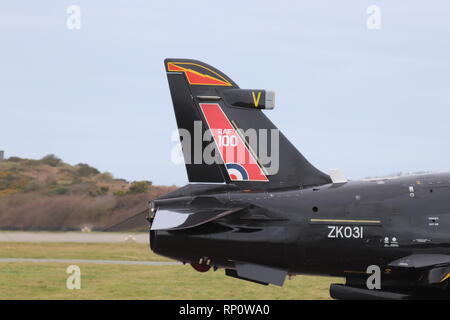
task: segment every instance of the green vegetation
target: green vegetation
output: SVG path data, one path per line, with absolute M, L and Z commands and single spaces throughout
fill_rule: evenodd
M 0 242 L 0 258 L 34 258 L 39 259 L 44 258 L 67 259 L 82 259 L 105 260 L 151 261 L 171 261 L 161 256 L 154 254 L 149 248 L 148 244 L 138 243 L 47 243 L 15 242 Z
M 342 283 L 342 279 L 337 278 L 302 276 L 298 276 L 291 280 L 286 280 L 284 287 L 260 285 L 227 277 L 222 270 L 198 273 L 189 266 L 157 266 L 78 264 L 81 269 L 81 290 L 68 290 L 66 286 L 68 263 L 0 263 L 0 299 L 172 299 L 329 299 L 329 284 L 334 283 Z M 155 261 L 156 256 L 149 252 L 147 245 L 128 243 L 96 244 L 56 243 L 27 244 L 23 243 L 0 243 L 0 256 L 5 257 L 33 257 L 86 259 L 151 260 Z
M 62 165 L 63 163 L 61 159 L 52 154 L 50 154 L 44 157 L 40 160 L 41 163 L 46 164 L 50 166 L 55 167 Z
M 39 160 L 27 159 L 12 157 L 0 163 L 0 229 L 45 230 L 78 230 L 85 226 L 96 229 L 102 229 L 125 219 L 144 210 L 149 200 L 175 189 L 175 187 L 154 186 L 150 181 L 136 181 L 132 183 L 122 179 L 116 179 L 108 172 L 101 172 L 97 169 L 82 162 L 73 166 L 64 162 L 55 155 L 50 154 Z
M 81 271 L 81 290 L 67 290 L 66 285 L 67 273 L 66 275 L 67 264 L 53 263 L 2 263 L 0 271 L 0 299 L 162 299 L 166 300 L 189 299 L 250 299 L 254 300 L 271 299 L 300 299 L 305 300 L 330 299 L 328 291 L 330 283 L 343 282 L 340 279 L 304 276 L 298 276 L 292 280 L 286 280 L 284 287 L 270 286 L 263 286 L 244 281 L 226 277 L 222 270 L 199 273 L 195 271 L 189 266 L 152 266 L 79 264 Z
M 118 196 L 122 196 L 132 194 L 137 194 L 147 192 L 149 191 L 152 185 L 153 184 L 149 181 L 134 181 L 136 182 L 132 182 L 128 190 L 127 191 L 121 190 L 115 192 L 114 194 Z
M 0 196 L 5 196 L 25 190 L 32 181 L 30 177 L 22 175 L 19 173 L 17 173 L 17 167 L 12 167 L 11 171 L 0 171 Z
M 147 181 L 136 181 L 132 183 L 129 189 L 129 193 L 134 194 L 145 192 L 147 192 L 151 186 L 151 182 Z
M 65 187 L 58 186 L 54 188 L 49 191 L 49 194 L 57 195 L 61 195 L 69 193 L 69 189 L 66 187 Z
M 88 165 L 83 163 L 79 163 L 76 167 L 76 173 L 80 176 L 88 176 L 100 174 L 100 171 L 97 169 Z

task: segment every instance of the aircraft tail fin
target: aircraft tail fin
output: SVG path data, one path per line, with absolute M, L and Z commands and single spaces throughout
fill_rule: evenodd
M 221 183 L 234 184 L 243 189 L 265 189 L 282 187 L 323 185 L 331 182 L 331 178 L 311 165 L 273 124 L 261 110 L 274 108 L 275 102 L 273 92 L 259 89 L 241 90 L 236 83 L 220 71 L 200 61 L 185 59 L 165 59 L 165 65 L 186 166 L 189 181 L 199 183 Z

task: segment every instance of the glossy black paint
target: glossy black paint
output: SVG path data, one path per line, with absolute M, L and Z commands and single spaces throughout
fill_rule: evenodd
M 370 181 L 356 181 L 338 185 L 329 184 L 315 188 L 244 192 L 234 191 L 215 193 L 213 188 L 211 193 L 203 191 L 183 198 L 186 207 L 191 200 L 207 195 L 211 196 L 228 205 L 244 205 L 248 209 L 193 229 L 174 231 L 154 231 L 152 235 L 152 248 L 156 253 L 188 263 L 196 263 L 203 257 L 208 257 L 214 266 L 233 269 L 233 261 L 243 261 L 286 269 L 291 274 L 314 274 L 350 277 L 355 273 L 364 273 L 369 265 L 379 265 L 383 271 L 391 261 L 413 254 L 424 253 L 450 254 L 450 174 L 439 174 Z M 331 226 L 364 227 L 363 238 L 328 238 Z M 381 220 L 380 225 L 366 225 L 362 223 L 330 222 L 315 224 L 310 221 L 317 218 L 339 220 Z M 398 247 L 385 246 L 385 237 L 398 239 Z M 430 217 L 439 217 L 439 226 L 430 226 Z M 411 185 L 414 189 L 414 197 L 409 193 Z M 179 201 L 174 197 L 164 202 Z M 162 202 L 155 201 L 156 206 Z
M 447 288 L 450 277 L 450 173 L 418 175 L 336 183 L 309 163 L 284 136 L 280 133 L 280 170 L 266 182 L 231 182 L 222 164 L 208 165 L 204 163 L 186 165 L 190 182 L 195 182 L 151 202 L 150 223 L 159 210 L 170 210 L 192 214 L 192 222 L 173 229 L 150 231 L 150 246 L 155 253 L 197 266 L 196 270 L 208 270 L 198 265 L 226 269 L 226 274 L 238 278 L 237 265 L 250 264 L 255 269 L 285 270 L 288 275 L 305 274 L 346 277 L 346 286 L 332 287 L 332 296 L 338 298 L 389 298 L 422 297 L 432 291 L 440 297 L 449 297 Z M 196 96 L 222 96 L 225 89 L 214 86 L 188 86 L 184 74 L 169 73 L 168 77 L 178 126 L 193 131 L 192 121 L 204 121 L 198 110 Z M 231 107 L 220 101 L 221 107 L 228 118 L 236 121 L 240 128 L 277 129 L 260 110 Z M 374 265 L 380 266 L 382 287 L 390 292 L 373 294 L 366 290 L 367 268 Z M 216 69 L 195 60 L 177 59 L 166 59 L 165 63 L 175 61 L 206 66 L 231 83 L 233 88 L 239 88 L 232 80 Z M 256 277 L 249 280 L 261 283 Z M 221 217 L 220 212 L 230 213 Z
M 276 129 L 279 133 L 279 154 L 284 156 L 279 158 L 279 164 L 277 173 L 271 177 L 269 182 L 246 181 L 233 183 L 241 189 L 261 189 L 289 187 L 293 185 L 311 186 L 331 183 L 330 177 L 317 169 L 306 159 L 276 127 L 261 110 L 255 109 L 233 107 L 224 100 L 214 102 L 219 104 L 228 118 L 233 121 L 241 130 L 246 131 L 250 129 L 257 130 L 263 129 L 268 131 Z M 219 74 L 233 85 L 229 87 L 189 85 L 183 73 L 168 72 L 167 75 L 178 128 L 188 130 L 193 138 L 196 133 L 194 129 L 194 121 L 202 121 L 201 135 L 209 128 L 198 107 L 199 102 L 206 102 L 198 100 L 198 96 L 224 96 L 224 91 L 236 89 L 240 87 L 223 73 L 211 66 L 200 61 L 187 59 L 165 59 L 166 72 L 168 63 L 190 63 L 189 68 L 195 69 L 195 65 L 200 65 Z M 224 164 L 206 164 L 202 158 L 197 164 L 193 159 L 195 152 L 195 144 L 191 143 L 183 146 L 183 149 L 189 181 L 197 183 L 213 182 L 218 183 L 230 183 Z M 267 149 L 269 154 L 271 153 L 271 142 L 268 137 Z M 204 150 L 208 142 L 203 141 L 202 150 Z M 260 151 L 254 146 L 254 150 Z

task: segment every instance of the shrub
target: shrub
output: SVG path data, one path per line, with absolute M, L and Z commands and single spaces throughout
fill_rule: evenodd
M 70 193 L 74 195 L 86 195 L 90 192 L 95 189 L 95 185 L 89 182 L 83 182 L 85 183 L 80 183 L 74 184 L 70 186 Z
M 151 185 L 151 182 L 149 181 L 136 181 L 131 184 L 131 185 L 128 192 L 131 194 L 134 194 L 146 192 L 148 191 Z
M 24 187 L 23 191 L 26 192 L 31 192 L 39 190 L 41 187 L 42 189 L 42 185 L 39 181 L 35 180 L 32 180 Z
M 88 194 L 93 197 L 106 195 L 109 190 L 109 187 L 103 186 L 96 190 L 90 190 Z
M 113 195 L 116 196 L 123 196 L 127 195 L 127 191 L 122 190 L 118 190 L 114 192 Z
M 76 173 L 80 176 L 87 176 L 99 174 L 100 172 L 99 170 L 95 168 L 83 163 L 78 163 L 77 166 Z
M 69 189 L 65 187 L 56 187 L 52 189 L 49 192 L 49 194 L 58 195 L 64 195 L 68 193 L 69 191 Z
M 10 157 L 6 160 L 8 161 L 15 162 L 19 162 L 23 159 L 22 158 L 14 156 L 12 157 Z
M 4 172 L 0 172 L 0 191 L 4 191 L 3 195 L 4 194 L 9 194 L 23 190 L 29 184 L 32 179 L 29 177 L 18 174 L 14 172 L 8 171 L 2 171 Z
M 39 161 L 38 160 L 30 159 L 25 159 L 24 161 L 24 165 L 30 167 L 39 165 Z
M 60 166 L 63 163 L 61 159 L 57 157 L 53 154 L 48 154 L 50 155 L 47 155 L 41 159 L 40 158 L 40 162 L 54 167 Z
M 13 173 L 19 173 L 24 171 L 24 167 L 23 169 L 20 165 L 16 164 L 14 164 L 9 168 L 8 172 Z
M 112 181 L 114 178 L 112 174 L 108 172 L 105 172 L 101 173 L 98 177 L 100 181 Z

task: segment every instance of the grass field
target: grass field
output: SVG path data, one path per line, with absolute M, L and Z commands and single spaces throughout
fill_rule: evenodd
M 222 270 L 198 273 L 189 266 L 151 266 L 129 265 L 103 265 L 87 263 L 80 263 L 81 275 L 81 290 L 68 290 L 66 286 L 68 263 L 20 263 L 0 263 L 0 299 L 329 299 L 328 290 L 330 283 L 343 281 L 336 278 L 301 276 L 286 281 L 284 287 L 270 286 L 263 286 L 227 277 Z M 0 243 L 0 258 L 47 258 L 158 261 L 168 260 L 152 254 L 145 244 L 128 243 L 94 244 L 64 243 Z
M 0 242 L 0 257 L 5 258 L 43 258 L 66 259 L 82 259 L 105 260 L 119 260 L 142 261 L 170 261 L 170 260 L 155 254 L 150 250 L 148 244 L 134 243 L 44 243 L 36 243 L 24 242 L 20 243 L 14 242 Z

